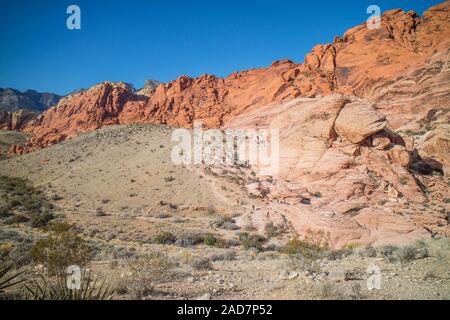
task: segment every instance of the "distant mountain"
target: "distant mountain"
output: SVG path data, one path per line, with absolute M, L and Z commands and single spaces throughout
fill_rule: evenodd
M 156 89 L 162 82 L 155 80 L 146 80 L 144 84 L 144 87 L 136 92 L 136 94 L 145 96 L 149 96 L 153 95 L 156 90 Z
M 52 93 L 42 93 L 32 90 L 28 90 L 24 92 L 14 89 L 8 88 L 4 89 L 0 88 L 0 111 L 14 112 L 23 109 L 36 113 L 41 113 L 50 107 L 56 105 L 62 97 Z

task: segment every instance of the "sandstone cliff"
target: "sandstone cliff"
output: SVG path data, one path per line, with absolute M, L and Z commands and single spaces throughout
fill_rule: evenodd
M 302 97 L 317 97 L 337 93 L 351 94 L 372 99 L 378 104 L 377 108 L 385 114 L 396 130 L 417 117 L 417 111 L 423 115 L 435 107 L 448 108 L 448 61 L 450 45 L 449 1 L 439 5 L 431 8 L 420 18 L 416 13 L 393 10 L 383 13 L 381 30 L 369 30 L 364 23 L 348 31 L 341 37 L 336 37 L 334 43 L 314 47 L 311 53 L 307 55 L 303 64 L 297 64 L 287 60 L 277 61 L 267 68 L 236 72 L 223 79 L 210 75 L 203 75 L 196 79 L 184 76 L 146 92 L 146 96 L 138 96 L 129 88 L 120 84 L 104 83 L 83 92 L 74 94 L 60 102 L 57 107 L 50 109 L 24 130 L 34 136 L 26 150 L 32 150 L 53 144 L 84 131 L 93 130 L 105 125 L 136 123 L 159 123 L 173 126 L 190 127 L 194 120 L 202 120 L 206 127 L 224 127 L 228 121 L 252 108 Z M 423 100 L 431 101 L 424 107 Z

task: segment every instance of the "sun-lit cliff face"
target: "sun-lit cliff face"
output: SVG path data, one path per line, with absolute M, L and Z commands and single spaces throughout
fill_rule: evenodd
M 318 45 L 306 56 L 303 65 L 286 60 L 277 61 L 267 68 L 255 69 L 234 73 L 225 78 L 220 78 L 210 75 L 204 75 L 197 78 L 182 76 L 171 82 L 159 85 L 154 91 L 142 96 L 133 93 L 131 88 L 124 84 L 104 83 L 65 98 L 60 103 L 29 124 L 24 130 L 33 136 L 24 151 L 28 151 L 54 144 L 83 132 L 97 129 L 105 125 L 137 123 L 158 123 L 182 127 L 190 127 L 194 120 L 201 120 L 206 127 L 223 127 L 236 116 L 244 113 L 248 110 L 273 103 L 291 100 L 300 97 L 315 97 L 338 93 L 369 98 L 374 100 L 396 127 L 400 127 L 412 118 L 429 111 L 429 105 L 423 106 L 422 99 L 414 99 L 416 92 L 428 99 L 432 95 L 433 103 L 445 98 L 448 75 L 441 72 L 443 68 L 448 68 L 448 56 L 450 33 L 449 13 L 450 1 L 426 10 L 422 18 L 412 11 L 391 10 L 383 14 L 381 30 L 369 30 L 364 23 L 347 31 L 342 37 L 336 37 L 333 44 Z

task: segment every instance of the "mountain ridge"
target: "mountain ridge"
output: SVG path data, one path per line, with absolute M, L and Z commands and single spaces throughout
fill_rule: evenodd
M 396 110 L 405 109 L 409 104 L 404 102 L 401 107 L 390 109 L 383 107 L 388 93 L 379 93 L 398 79 L 413 74 L 411 81 L 415 82 L 419 75 L 413 75 L 415 71 L 425 68 L 433 57 L 440 56 L 441 70 L 445 65 L 450 47 L 450 25 L 448 21 L 450 0 L 426 10 L 422 17 L 411 11 L 406 12 L 398 9 L 385 12 L 382 17 L 382 25 L 380 30 L 369 30 L 365 23 L 350 29 L 341 36 L 337 36 L 331 44 L 319 44 L 307 55 L 303 64 L 297 64 L 289 60 L 277 60 L 268 67 L 235 72 L 224 78 L 206 74 L 193 78 L 182 76 L 168 83 L 153 85 L 145 95 L 140 95 L 124 83 L 105 82 L 69 96 L 23 127 L 23 131 L 32 135 L 26 147 L 17 149 L 21 153 L 31 151 L 57 143 L 85 131 L 91 131 L 107 125 L 124 124 L 164 124 L 175 127 L 191 127 L 194 120 L 202 121 L 204 127 L 211 128 L 224 127 L 237 116 L 252 109 L 301 97 L 312 98 L 338 93 L 368 98 L 385 109 L 396 129 L 400 128 L 401 116 Z M 447 80 L 444 76 L 441 83 L 417 89 L 430 92 L 438 85 L 442 87 Z

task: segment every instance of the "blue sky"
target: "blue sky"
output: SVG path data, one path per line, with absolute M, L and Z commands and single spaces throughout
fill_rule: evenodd
M 45 1 L 17 0 L 3 2 L 0 11 L 0 87 L 13 87 L 21 90 L 32 89 L 63 94 L 104 81 L 124 81 L 132 83 L 137 88 L 142 86 L 145 79 L 169 81 L 181 75 L 197 76 L 206 73 L 225 76 L 235 71 L 270 65 L 273 60 L 288 58 L 300 63 L 315 44 L 332 42 L 334 36 L 343 34 L 347 29 L 367 20 L 366 8 L 373 3 L 379 5 L 382 11 L 397 8 L 416 11 L 420 14 L 429 7 L 444 0 L 346 0 L 342 1 L 262 0 L 187 1 L 139 0 L 77 0 L 65 1 L 61 0 Z M 66 9 L 72 3 L 81 7 L 81 30 L 67 30 L 66 25 Z

